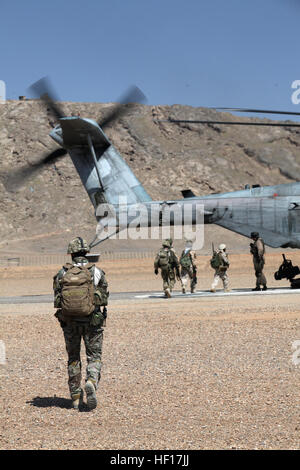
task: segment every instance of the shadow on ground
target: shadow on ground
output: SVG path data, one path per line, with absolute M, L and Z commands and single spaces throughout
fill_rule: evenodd
M 69 399 L 53 396 L 55 397 L 40 397 L 38 396 L 27 402 L 26 403 L 31 405 L 34 406 L 42 408 L 53 407 L 63 408 L 67 409 L 72 408 L 72 403 L 71 399 Z
M 29 404 L 36 407 L 42 408 L 55 407 L 65 409 L 73 409 L 71 399 L 69 399 L 53 396 L 55 397 L 40 397 L 38 396 L 26 402 L 26 404 Z M 85 403 L 83 403 L 79 410 L 81 412 L 86 412 L 90 411 L 89 409 Z

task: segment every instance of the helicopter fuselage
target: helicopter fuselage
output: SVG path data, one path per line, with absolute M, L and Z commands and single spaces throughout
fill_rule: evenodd
M 272 186 L 254 187 L 236 191 L 218 194 L 212 194 L 200 197 L 195 196 L 177 200 L 153 201 L 139 181 L 99 126 L 94 120 L 74 116 L 61 118 L 58 125 L 51 131 L 50 136 L 68 151 L 94 207 L 97 221 L 106 217 L 107 224 L 112 223 L 118 226 L 121 217 L 126 211 L 128 224 L 132 223 L 139 209 L 140 213 L 139 226 L 163 225 L 165 221 L 171 225 L 181 224 L 187 220 L 186 216 L 188 212 L 189 223 L 195 224 L 200 213 L 204 224 L 216 224 L 240 234 L 249 237 L 252 231 L 258 231 L 263 238 L 266 244 L 272 247 L 283 247 L 300 248 L 300 182 Z M 114 218 L 105 216 L 99 207 L 104 204 L 109 205 L 114 213 Z

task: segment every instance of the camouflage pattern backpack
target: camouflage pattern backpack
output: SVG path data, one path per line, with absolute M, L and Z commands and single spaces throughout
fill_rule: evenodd
M 169 254 L 169 250 L 161 249 L 158 254 L 159 260 L 159 267 L 167 267 L 169 264 L 169 260 L 170 256 Z
M 181 255 L 180 260 L 180 264 L 183 268 L 188 269 L 192 266 L 193 262 L 192 264 L 191 256 L 190 252 L 185 252 L 185 250 L 184 250 Z
M 92 268 L 92 265 L 79 266 L 68 264 L 64 266 L 66 272 L 60 281 L 61 289 L 60 297 L 62 312 L 64 316 L 88 316 L 95 310 L 94 287 L 93 277 L 88 268 Z
M 221 258 L 220 254 L 218 252 L 214 252 L 212 257 L 210 261 L 210 264 L 213 269 L 217 269 L 223 264 Z

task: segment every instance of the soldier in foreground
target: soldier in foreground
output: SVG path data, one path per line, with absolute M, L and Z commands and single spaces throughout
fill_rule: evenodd
M 175 284 L 175 271 L 176 273 L 176 277 L 180 282 L 179 262 L 174 250 L 171 246 L 170 240 L 163 240 L 162 247 L 157 254 L 154 263 L 154 271 L 157 276 L 160 268 L 161 271 L 161 276 L 163 280 L 163 289 L 166 297 L 171 298 L 171 293 Z
M 53 286 L 55 299 L 54 306 L 58 309 L 55 315 L 58 319 L 63 330 L 68 358 L 68 365 L 69 387 L 73 408 L 78 409 L 83 405 L 83 390 L 81 386 L 81 366 L 80 353 L 81 339 L 83 338 L 85 345 L 87 361 L 85 389 L 88 409 L 94 409 L 97 405 L 96 393 L 101 375 L 101 363 L 103 336 L 103 327 L 106 323 L 108 290 L 104 272 L 93 264 L 90 264 L 86 256 L 89 250 L 87 242 L 79 236 L 70 241 L 67 252 L 71 255 L 72 263 L 66 263 L 54 277 Z
M 229 267 L 229 262 L 228 257 L 226 251 L 226 244 L 220 244 L 218 250 L 213 252 L 213 256 L 210 261 L 212 269 L 215 269 L 214 279 L 211 288 L 210 292 L 216 292 L 216 288 L 221 278 L 223 283 L 224 291 L 229 293 L 228 284 L 228 278 L 227 271 Z
M 265 276 L 263 270 L 265 263 L 265 247 L 263 239 L 259 237 L 259 232 L 252 232 L 250 236 L 254 243 L 250 243 L 250 251 L 253 256 L 253 262 L 255 271 L 256 281 L 256 287 L 252 291 L 260 291 L 262 286 L 263 286 L 262 290 L 267 290 L 267 281 Z
M 190 278 L 190 285 L 191 293 L 195 292 L 195 287 L 197 283 L 197 268 L 194 262 L 196 258 L 196 253 L 190 248 L 192 247 L 187 245 L 181 254 L 179 262 L 181 267 L 181 275 L 182 293 L 185 295 L 188 281 Z

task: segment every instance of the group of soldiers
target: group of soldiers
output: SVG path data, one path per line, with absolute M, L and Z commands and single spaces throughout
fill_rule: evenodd
M 188 242 L 179 259 L 178 258 L 173 247 L 173 241 L 171 238 L 163 240 L 162 247 L 155 257 L 154 266 L 154 271 L 157 276 L 160 268 L 163 284 L 163 289 L 166 297 L 170 298 L 175 284 L 175 275 L 177 280 L 181 282 L 182 292 L 185 293 L 187 287 L 188 279 L 190 279 L 190 287 L 192 294 L 197 283 L 197 279 L 196 275 L 197 271 L 196 265 L 194 261 L 196 258 L 196 253 L 192 251 L 191 243 Z
M 87 255 L 89 247 L 86 241 L 79 236 L 69 242 L 67 253 L 71 255 L 71 263 L 66 263 L 54 277 L 53 282 L 55 315 L 63 331 L 68 358 L 68 384 L 73 408 L 80 411 L 85 405 L 90 410 L 97 407 L 97 398 L 96 393 L 101 375 L 101 363 L 103 336 L 103 328 L 106 324 L 107 308 L 109 293 L 104 271 L 89 262 Z M 172 239 L 165 239 L 156 257 L 154 263 L 154 271 L 156 275 L 160 272 L 163 280 L 163 289 L 166 297 L 170 298 L 176 279 L 181 282 L 182 293 L 186 293 L 189 280 L 191 294 L 195 291 L 197 280 L 196 254 L 192 249 L 192 241 L 187 241 L 185 248 L 178 259 L 174 249 Z M 257 232 L 252 232 L 251 237 L 253 241 L 250 245 L 250 250 L 252 254 L 256 278 L 256 286 L 253 290 L 267 289 L 266 279 L 263 273 L 265 248 L 264 243 Z M 229 262 L 225 244 L 221 244 L 212 257 L 211 264 L 215 271 L 211 292 L 215 292 L 218 282 L 222 280 L 225 291 L 228 291 L 228 274 Z M 81 384 L 82 379 L 81 368 L 80 348 L 82 338 L 85 345 L 87 362 L 85 384 L 83 388 Z M 84 391 L 86 395 L 86 403 L 84 403 Z
M 163 284 L 163 289 L 166 298 L 170 298 L 176 279 L 181 283 L 182 293 L 186 294 L 188 281 L 190 279 L 190 292 L 194 293 L 197 282 L 197 277 L 196 254 L 192 249 L 192 241 L 187 241 L 186 245 L 179 258 L 177 256 L 173 247 L 173 239 L 167 239 L 162 242 L 162 247 L 157 254 L 154 261 L 154 271 L 157 276 L 160 268 Z M 260 237 L 258 232 L 252 232 L 250 236 L 253 241 L 250 244 L 250 251 L 252 255 L 256 279 L 256 285 L 253 291 L 267 290 L 267 282 L 263 270 L 265 262 L 265 247 L 263 239 Z M 218 250 L 214 251 L 213 256 L 210 262 L 211 266 L 215 271 L 213 280 L 210 291 L 216 293 L 216 288 L 220 281 L 222 281 L 225 293 L 230 291 L 227 271 L 230 265 L 225 244 L 220 244 Z

